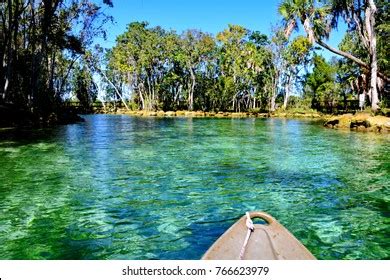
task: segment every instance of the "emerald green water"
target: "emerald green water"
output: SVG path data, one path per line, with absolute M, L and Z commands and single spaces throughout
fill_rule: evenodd
M 199 259 L 209 246 L 247 210 L 264 210 L 274 216 L 320 259 L 390 259 L 390 137 L 385 135 L 345 132 L 325 129 L 316 123 L 304 121 L 268 119 L 206 119 L 176 118 L 170 119 L 138 118 L 126 116 L 95 115 L 85 117 L 87 122 L 36 131 L 0 132 L 0 259 Z

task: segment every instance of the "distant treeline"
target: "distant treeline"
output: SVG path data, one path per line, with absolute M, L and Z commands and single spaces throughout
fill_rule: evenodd
M 62 109 L 65 101 L 77 100 L 87 111 L 97 99 L 102 103 L 119 101 L 128 109 L 143 110 L 262 111 L 273 111 L 279 108 L 297 107 L 332 112 L 346 109 L 360 99 L 359 107 L 369 106 L 374 110 L 388 106 L 390 73 L 388 34 L 390 29 L 390 4 L 384 0 L 341 1 L 285 0 L 280 2 L 279 12 L 284 21 L 275 24 L 270 36 L 233 24 L 215 35 L 192 29 L 179 34 L 172 30 L 149 26 L 147 22 L 134 22 L 129 24 L 126 31 L 117 38 L 115 46 L 109 50 L 93 44 L 96 37 L 105 37 L 104 25 L 113 19 L 104 14 L 99 6 L 89 0 L 51 0 L 35 1 L 9 0 L 1 3 L 0 28 L 2 65 L 0 69 L 0 105 L 14 107 L 45 119 Z M 325 41 L 340 22 L 347 22 L 348 29 L 339 47 L 329 46 Z M 324 48 L 338 55 L 329 61 L 317 53 L 320 48 Z M 303 27 L 305 35 L 291 36 L 299 27 Z M 111 0 L 103 3 L 112 6 Z

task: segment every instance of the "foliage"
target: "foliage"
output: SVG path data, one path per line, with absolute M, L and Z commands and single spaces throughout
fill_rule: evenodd
M 103 9 L 92 0 L 42 0 L 36 1 L 8 0 L 1 3 L 0 18 L 0 57 L 2 61 L 0 68 L 0 105 L 9 104 L 34 114 L 38 118 L 46 118 L 63 106 L 63 101 L 76 96 L 87 111 L 97 99 L 104 105 L 109 101 L 120 102 L 128 109 L 159 110 L 249 111 L 257 112 L 274 111 L 278 108 L 310 108 L 325 111 L 346 110 L 351 99 L 357 100 L 358 96 L 368 96 L 372 109 L 387 105 L 389 98 L 389 30 L 390 4 L 384 0 L 346 0 L 282 0 L 279 6 L 283 27 L 273 28 L 270 38 L 258 31 L 252 31 L 242 26 L 230 24 L 215 36 L 195 29 L 186 30 L 180 34 L 173 30 L 166 30 L 159 26 L 152 27 L 146 22 L 131 22 L 124 33 L 118 36 L 115 45 L 110 49 L 104 49 L 98 45 L 93 46 L 96 37 L 106 38 L 104 25 L 113 19 L 104 14 Z M 341 22 L 347 23 L 348 31 L 337 50 L 324 42 Z M 340 56 L 329 61 L 316 54 L 315 44 L 325 48 Z M 307 36 L 291 36 L 301 24 Z M 103 4 L 112 8 L 112 1 L 104 0 Z
M 91 111 L 92 104 L 96 101 L 97 95 L 97 87 L 92 78 L 91 72 L 87 70 L 86 66 L 81 68 L 76 68 L 74 75 L 73 86 L 74 91 L 76 96 L 80 103 L 80 107 L 81 105 L 87 113 Z
M 0 71 L 0 103 L 16 106 L 22 110 L 30 112 L 38 118 L 46 118 L 62 106 L 63 98 L 71 92 L 71 79 L 76 61 L 80 59 L 96 37 L 105 37 L 104 24 L 112 19 L 102 12 L 101 7 L 89 0 L 45 0 L 37 1 L 9 0 L 1 2 L 0 18 L 1 36 L 0 55 L 1 62 Z M 104 1 L 108 5 L 112 5 L 112 1 Z
M 378 14 L 384 18 L 388 15 L 388 3 L 383 1 L 365 0 L 327 0 L 323 1 L 307 0 L 283 0 L 279 7 L 279 13 L 282 15 L 285 28 L 285 33 L 288 38 L 293 30 L 298 30 L 298 24 L 301 23 L 307 35 L 308 39 L 311 43 L 316 43 L 332 52 L 341 56 L 348 60 L 352 61 L 362 68 L 366 79 L 364 93 L 370 98 L 372 110 L 377 110 L 378 108 L 380 93 L 384 94 L 384 90 L 383 83 L 389 83 L 390 79 L 384 72 L 383 63 L 386 64 L 386 59 L 382 60 L 377 56 L 388 57 L 381 53 L 385 47 L 381 44 L 388 25 L 388 21 L 382 21 Z M 345 50 L 333 48 L 325 43 L 323 39 L 328 39 L 332 29 L 337 28 L 341 20 L 347 24 L 349 33 L 355 33 L 356 37 L 352 38 L 358 43 L 357 48 L 352 45 L 343 47 L 355 48 L 358 52 L 353 53 Z M 379 42 L 381 47 L 377 49 L 377 41 Z
M 217 111 L 222 110 L 232 110 L 239 111 L 262 106 L 261 97 L 265 95 L 264 89 L 265 75 L 269 76 L 270 66 L 264 67 L 266 59 L 270 60 L 270 53 L 266 47 L 268 43 L 267 37 L 259 32 L 252 32 L 240 26 L 230 24 L 227 29 L 217 34 L 216 38 L 198 30 L 188 30 L 179 35 L 173 31 L 167 31 L 159 27 L 149 27 L 147 22 L 135 22 L 128 25 L 128 30 L 117 38 L 117 44 L 109 54 L 108 70 L 119 74 L 120 78 L 118 82 L 127 84 L 131 91 L 133 101 L 139 104 L 139 108 L 149 110 L 175 110 L 180 109 Z

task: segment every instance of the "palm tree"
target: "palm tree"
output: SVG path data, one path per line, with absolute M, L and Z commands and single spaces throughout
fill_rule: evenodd
M 310 42 L 313 43 L 315 42 L 314 34 L 311 23 L 313 16 L 314 5 L 313 0 L 284 0 L 279 6 L 279 13 L 283 16 L 283 20 L 285 25 L 285 34 L 288 39 L 293 31 L 298 29 L 298 22 L 301 22 L 308 36 Z
M 284 0 L 279 6 L 279 12 L 283 18 L 285 29 L 285 34 L 288 38 L 294 30 L 298 29 L 299 21 L 303 26 L 311 43 L 315 43 L 334 53 L 344 57 L 353 61 L 362 67 L 370 71 L 371 75 L 370 89 L 369 94 L 371 97 L 371 106 L 374 111 L 378 109 L 377 76 L 390 83 L 390 78 L 378 71 L 376 53 L 376 35 L 374 31 L 376 7 L 373 0 L 327 0 L 325 4 L 320 4 L 320 2 L 315 0 Z M 370 63 L 368 64 L 351 54 L 332 47 L 325 43 L 322 39 L 328 39 L 331 29 L 336 27 L 340 16 L 348 23 L 351 30 L 357 29 L 370 57 Z

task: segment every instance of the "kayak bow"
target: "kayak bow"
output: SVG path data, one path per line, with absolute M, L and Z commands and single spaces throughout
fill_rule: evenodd
M 202 258 L 204 260 L 232 260 L 236 259 L 257 260 L 311 260 L 316 259 L 304 245 L 299 241 L 284 227 L 274 218 L 265 212 L 256 211 L 254 212 L 248 212 L 226 231 L 207 251 Z M 266 222 L 261 224 L 253 224 L 252 219 L 259 218 Z

